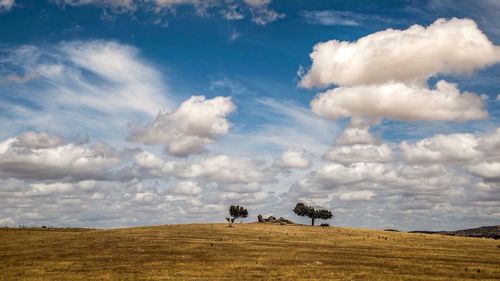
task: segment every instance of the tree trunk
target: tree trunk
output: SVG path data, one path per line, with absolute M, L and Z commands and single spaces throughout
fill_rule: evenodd
M 315 218 L 312 218 L 312 226 L 314 226 Z

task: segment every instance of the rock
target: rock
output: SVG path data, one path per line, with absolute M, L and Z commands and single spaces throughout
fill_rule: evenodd
M 265 223 L 265 221 L 263 217 L 261 217 L 263 216 L 259 214 L 258 217 L 258 222 L 261 223 Z
M 289 224 L 294 224 L 293 222 L 282 217 L 278 218 L 280 219 L 276 219 L 276 217 L 272 216 L 267 217 L 269 218 L 264 218 L 263 216 L 259 214 L 257 218 L 259 223 L 278 223 L 282 225 Z

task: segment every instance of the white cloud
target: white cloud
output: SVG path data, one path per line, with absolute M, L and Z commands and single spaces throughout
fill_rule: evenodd
M 270 4 L 272 0 L 243 0 L 246 4 L 253 7 L 257 7 L 266 6 Z
M 112 148 L 106 144 L 100 143 L 90 146 L 67 143 L 58 137 L 52 137 L 45 134 L 38 134 L 30 132 L 17 137 L 10 138 L 0 143 L 0 177 L 12 177 L 22 179 L 49 180 L 59 180 L 63 179 L 68 180 L 101 179 L 109 177 L 111 172 L 111 168 L 119 162 L 119 154 Z
M 137 48 L 111 41 L 74 41 L 61 44 L 61 49 L 67 56 L 69 60 L 81 68 L 96 74 L 110 82 L 115 84 L 117 88 L 113 94 L 108 93 L 104 98 L 102 95 L 88 96 L 73 101 L 89 105 L 93 108 L 109 111 L 113 108 L 115 110 L 123 110 L 141 112 L 150 115 L 155 115 L 159 107 L 169 107 L 168 103 L 165 98 L 166 94 L 164 88 L 161 84 L 160 74 L 153 68 L 139 59 Z M 79 81 L 83 77 L 75 77 L 75 80 Z M 65 98 L 69 101 L 69 96 Z
M 296 147 L 292 147 L 287 150 L 287 151 L 283 153 L 276 163 L 279 167 L 285 168 L 296 169 L 304 169 L 310 167 L 311 164 L 309 159 L 307 157 L 304 150 L 300 148 Z
M 146 0 L 146 3 L 152 3 L 157 12 L 163 9 L 167 9 L 174 10 L 177 6 L 184 5 L 188 5 L 193 7 L 198 15 L 202 16 L 206 16 L 208 12 L 207 12 L 209 8 L 219 5 L 219 0 Z
M 400 146 L 405 161 L 412 163 L 431 163 L 435 162 L 448 163 L 453 162 L 472 163 L 485 160 L 500 160 L 500 128 L 495 131 L 484 135 L 464 134 L 437 135 L 420 140 L 413 144 L 403 140 Z
M 143 122 L 157 114 L 159 110 L 171 108 L 168 98 L 168 89 L 164 83 L 161 73 L 151 66 L 140 57 L 138 50 L 131 46 L 112 41 L 71 41 L 41 48 L 33 46 L 22 46 L 6 49 L 1 70 L 7 73 L 19 68 L 26 73 L 35 73 L 34 78 L 16 86 L 17 91 L 31 93 L 27 95 L 19 95 L 18 102 L 10 106 L 0 105 L 0 108 L 11 116 L 5 130 L 17 131 L 20 127 L 76 134 L 80 132 L 96 134 L 106 141 L 116 141 L 119 134 L 120 139 L 129 122 Z
M 136 5 L 135 0 L 55 0 L 55 2 L 61 5 L 79 6 L 86 5 L 95 5 L 101 7 L 108 7 L 114 9 L 119 12 L 123 12 L 132 11 L 136 9 Z
M 399 82 L 391 82 L 383 84 L 363 85 L 348 87 L 339 87 L 320 94 L 311 102 L 312 111 L 319 115 L 334 119 L 346 117 L 382 117 L 400 120 L 420 120 L 433 121 L 437 120 L 450 121 L 461 121 L 481 119 L 487 118 L 488 114 L 484 109 L 483 100 L 479 96 L 468 92 L 460 93 L 454 84 L 442 80 L 437 82 L 435 90 L 414 84 L 410 85 Z
M 323 159 L 329 161 L 344 164 L 349 164 L 359 162 L 388 162 L 392 160 L 392 152 L 390 148 L 385 144 L 379 145 L 361 145 L 357 144 L 352 146 L 339 146 L 335 147 L 323 155 Z
M 201 193 L 202 191 L 201 187 L 195 182 L 191 181 L 181 181 L 174 186 L 168 189 L 168 193 L 173 195 L 188 196 L 195 196 Z
M 55 135 L 50 135 L 43 132 L 39 133 L 30 131 L 20 135 L 16 137 L 17 141 L 21 147 L 38 148 L 47 148 L 60 146 L 66 144 L 66 141 L 62 137 Z
M 500 161 L 498 162 L 483 162 L 469 166 L 468 168 L 471 173 L 478 176 L 489 180 L 493 180 L 500 181 Z
M 334 189 L 339 187 L 344 184 L 350 184 L 363 181 L 378 181 L 387 177 L 391 172 L 386 165 L 379 163 L 370 163 L 360 162 L 346 165 L 335 163 L 329 163 L 322 166 L 314 175 L 314 181 L 321 184 L 322 187 L 326 189 Z
M 0 12 L 7 11 L 11 9 L 15 4 L 15 0 L 0 0 Z
M 261 25 L 265 25 L 281 18 L 285 17 L 285 14 L 276 12 L 268 7 L 272 0 L 255 0 L 233 1 L 211 0 L 53 0 L 61 5 L 69 5 L 73 6 L 92 5 L 103 8 L 109 8 L 111 12 L 120 13 L 132 13 L 138 10 L 160 14 L 167 11 L 175 14 L 177 6 L 189 6 L 193 7 L 197 15 L 202 17 L 209 16 L 213 10 L 217 10 L 222 17 L 227 20 L 240 20 L 245 18 L 246 14 L 250 14 L 254 23 Z
M 161 178 L 168 177 L 174 177 L 182 179 L 200 180 L 206 183 L 215 183 L 221 185 L 241 184 L 250 185 L 263 184 L 273 182 L 276 171 L 269 168 L 265 163 L 248 158 L 239 157 L 235 157 L 227 155 L 214 155 L 199 159 L 195 161 L 165 161 L 151 153 L 145 152 L 141 152 L 134 157 L 139 169 L 139 174 L 147 177 L 148 175 Z
M 403 141 L 400 146 L 402 152 L 404 157 L 405 161 L 412 163 L 429 163 L 442 162 L 465 161 L 469 161 L 481 157 L 482 153 L 478 150 L 479 142 L 475 135 L 469 134 L 455 134 L 451 135 L 438 135 L 418 141 L 414 144 L 411 144 L 406 141 Z
M 193 163 L 188 166 L 177 175 L 184 178 L 202 179 L 208 182 L 213 182 L 223 184 L 236 184 L 240 183 L 247 184 L 251 184 L 268 183 L 274 181 L 273 174 L 270 173 L 263 164 L 248 158 L 237 158 L 226 155 L 216 155 L 201 160 L 201 161 Z
M 174 111 L 170 113 L 159 113 L 153 122 L 142 128 L 137 126 L 131 130 L 129 139 L 136 142 L 142 142 L 146 144 L 159 144 L 164 145 L 166 152 L 172 155 L 185 157 L 191 154 L 197 154 L 205 151 L 207 145 L 213 143 L 218 136 L 226 134 L 229 130 L 230 124 L 226 116 L 235 110 L 235 106 L 232 102 L 230 97 L 216 97 L 211 99 L 207 99 L 203 96 L 193 96 L 185 101 Z
M 344 201 L 364 201 L 371 200 L 374 195 L 375 197 L 375 193 L 372 191 L 365 190 L 361 191 L 355 191 L 342 193 L 338 196 L 339 200 Z
M 227 20 L 240 20 L 245 18 L 245 15 L 243 10 L 236 4 L 228 4 L 227 7 L 221 9 L 220 12 L 224 19 L 225 18 Z
M 261 25 L 265 25 L 269 23 L 285 17 L 285 14 L 276 12 L 267 6 L 273 1 L 269 0 L 243 0 L 248 6 L 252 15 L 252 21 L 257 24 Z
M 335 145 L 342 145 L 365 144 L 374 144 L 379 141 L 371 135 L 369 131 L 369 125 L 375 123 L 363 118 L 358 118 L 352 117 L 349 125 L 345 129 L 335 140 Z
M 241 32 L 240 34 L 239 32 L 234 30 L 235 31 L 232 31 L 229 37 L 229 41 L 234 41 L 240 37 L 241 36 Z
M 311 54 L 312 65 L 299 84 L 304 87 L 327 86 L 333 84 L 344 86 L 351 86 L 363 84 L 385 83 L 393 81 L 407 82 L 416 81 L 426 81 L 429 77 L 439 73 L 468 73 L 500 61 L 500 54 L 499 47 L 492 44 L 488 39 L 477 27 L 474 21 L 467 19 L 458 19 L 454 18 L 449 20 L 439 19 L 427 27 L 414 25 L 405 30 L 388 29 L 361 38 L 354 42 L 349 42 L 333 40 L 326 42 L 318 43 Z

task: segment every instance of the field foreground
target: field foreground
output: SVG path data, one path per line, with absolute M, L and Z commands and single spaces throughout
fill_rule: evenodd
M 500 249 L 496 247 L 500 242 L 492 239 L 470 238 L 380 231 L 334 227 L 326 228 L 288 225 L 250 224 L 237 224 L 232 229 L 223 224 L 192 224 L 104 230 L 0 229 L 0 280 L 216 280 L 243 280 L 258 279 L 281 280 L 460 280 L 500 280 Z

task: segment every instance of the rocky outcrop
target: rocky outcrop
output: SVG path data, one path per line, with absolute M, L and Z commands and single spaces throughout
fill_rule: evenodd
M 283 224 L 294 224 L 294 222 L 293 222 L 282 217 L 281 217 L 277 219 L 273 216 L 269 216 L 268 218 L 264 218 L 263 216 L 259 214 L 257 218 L 259 223 L 264 223 Z

